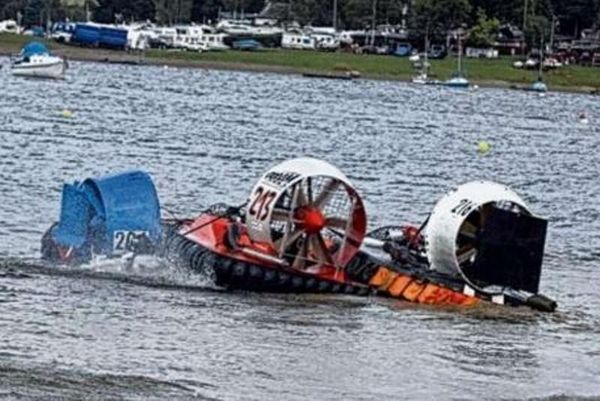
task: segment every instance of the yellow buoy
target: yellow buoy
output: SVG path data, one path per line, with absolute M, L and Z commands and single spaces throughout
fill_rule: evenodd
M 73 112 L 67 109 L 63 109 L 61 112 L 61 116 L 65 118 L 69 118 L 73 117 Z
M 483 155 L 488 153 L 491 149 L 491 146 L 489 142 L 482 140 L 483 141 L 479 141 L 477 145 L 478 152 Z

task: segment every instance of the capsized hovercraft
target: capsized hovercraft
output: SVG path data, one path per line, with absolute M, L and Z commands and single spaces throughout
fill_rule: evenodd
M 85 263 L 96 256 L 119 257 L 126 253 L 158 255 L 213 278 L 217 285 L 225 288 L 272 292 L 337 293 L 361 295 L 374 294 L 423 304 L 470 306 L 488 302 L 514 306 L 524 305 L 543 311 L 552 311 L 557 307 L 554 301 L 538 293 L 547 221 L 533 215 L 522 199 L 511 190 L 499 184 L 481 181 L 466 184 L 447 194 L 437 203 L 426 222 L 419 227 L 410 225 L 382 227 L 367 234 L 366 212 L 359 194 L 345 175 L 332 165 L 316 159 L 298 158 L 276 165 L 264 174 L 252 190 L 248 201 L 241 207 L 215 205 L 194 218 L 161 220 L 159 202 L 151 178 L 145 173 L 136 171 L 64 185 L 60 220 L 47 231 L 42 240 L 42 257 L 55 263 Z

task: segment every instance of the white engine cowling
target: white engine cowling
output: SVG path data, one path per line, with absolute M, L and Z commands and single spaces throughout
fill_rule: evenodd
M 426 253 L 431 269 L 446 274 L 454 276 L 461 276 L 467 283 L 471 283 L 470 279 L 463 269 L 468 263 L 472 263 L 477 256 L 476 237 L 478 232 L 485 227 L 486 209 L 492 206 L 497 206 L 527 215 L 531 214 L 526 204 L 517 194 L 507 187 L 497 183 L 485 181 L 475 181 L 460 186 L 442 197 L 434 207 L 424 231 Z

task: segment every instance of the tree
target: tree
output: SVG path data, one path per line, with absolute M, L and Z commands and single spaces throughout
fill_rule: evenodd
M 183 23 L 191 21 L 192 4 L 192 0 L 153 0 L 156 12 L 156 19 L 158 23 L 171 25 L 175 23 Z
M 496 35 L 498 33 L 500 26 L 499 20 L 495 18 L 488 18 L 484 10 L 480 8 L 477 12 L 477 23 L 471 30 L 467 41 L 467 45 L 479 48 L 485 48 L 490 47 L 494 44 Z
M 522 22 L 524 5 L 524 0 L 471 0 L 472 8 L 476 13 L 473 17 L 474 21 L 477 21 L 478 17 L 478 13 L 480 9 L 484 11 L 486 15 L 497 19 L 502 23 L 510 23 L 517 26 L 522 26 Z
M 347 0 L 340 6 L 340 18 L 343 22 L 342 26 L 349 28 L 363 28 L 369 26 L 371 23 L 372 6 L 371 1 L 357 0 Z
M 53 0 L 29 0 L 25 6 L 23 10 L 23 19 L 22 24 L 26 26 L 39 26 L 43 27 L 46 25 L 46 21 L 51 19 L 51 13 L 53 4 Z
M 0 0 L 0 20 L 6 19 L 10 19 L 17 20 L 17 13 L 21 13 L 27 4 L 28 0 Z
M 219 10 L 223 9 L 223 4 L 222 0 L 194 0 L 192 5 L 191 14 L 191 21 L 203 21 L 205 20 L 216 21 L 218 17 Z
M 430 40 L 433 39 L 443 40 L 450 29 L 455 28 L 468 21 L 471 10 L 471 5 L 469 0 L 415 0 L 413 3 L 411 24 L 414 32 L 417 38 L 422 40 L 426 35 Z
M 578 36 L 582 29 L 591 27 L 600 23 L 600 0 L 553 0 L 552 3 L 554 12 L 559 18 L 562 32 L 568 34 Z

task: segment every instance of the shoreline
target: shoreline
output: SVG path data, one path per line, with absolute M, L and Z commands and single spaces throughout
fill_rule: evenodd
M 296 51 L 292 54 L 284 54 L 280 51 L 266 51 L 250 52 L 228 51 L 216 53 L 190 53 L 182 51 L 150 50 L 143 54 L 114 50 L 90 48 L 47 42 L 52 51 L 68 60 L 144 66 L 165 66 L 181 68 L 189 68 L 283 74 L 288 75 L 317 74 L 328 76 L 345 74 L 349 70 L 357 70 L 360 74 L 360 79 L 396 82 L 410 82 L 413 74 L 411 69 L 400 70 L 393 73 L 377 73 L 341 63 L 336 63 L 331 53 Z M 511 81 L 492 78 L 487 79 L 470 78 L 471 83 L 482 88 L 499 88 L 521 90 L 530 83 L 522 80 Z M 16 35 L 0 35 L 0 56 L 10 56 L 18 53 L 24 43 L 34 39 L 30 37 L 20 37 Z M 549 82 L 549 92 L 558 92 L 595 95 L 600 94 L 600 85 L 557 85 Z M 269 63 L 269 58 L 274 55 L 278 57 L 302 58 L 313 57 L 319 62 L 298 63 L 298 65 L 285 65 Z M 351 59 L 352 56 L 361 62 L 369 57 L 389 57 L 389 64 L 409 63 L 404 59 L 395 59 L 390 56 L 359 56 L 342 54 L 343 58 Z M 582 68 L 590 68 L 600 76 L 600 70 L 593 67 L 578 67 Z M 10 41 L 3 40 L 12 37 Z M 332 59 L 327 61 L 328 56 Z

